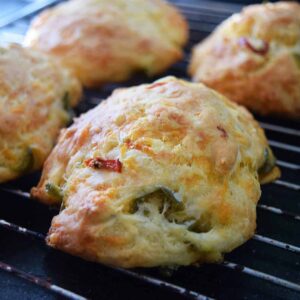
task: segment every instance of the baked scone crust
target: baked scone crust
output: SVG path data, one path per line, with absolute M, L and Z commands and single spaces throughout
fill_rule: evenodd
M 190 73 L 195 81 L 202 82 L 227 96 L 232 100 L 244 105 L 253 110 L 263 115 L 274 114 L 299 118 L 300 114 L 300 5 L 295 2 L 279 2 L 257 5 L 252 5 L 243 9 L 241 13 L 234 15 L 222 23 L 207 39 L 195 46 L 189 68 Z
M 52 58 L 33 50 L 25 49 L 17 45 L 12 45 L 6 48 L 0 48 L 0 169 L 0 183 L 17 177 L 27 172 L 40 168 L 52 148 L 61 128 L 67 123 L 69 119 L 68 106 L 74 106 L 79 100 L 81 93 L 81 86 L 78 80 L 70 75 L 69 71 L 64 69 Z
M 63 203 L 60 213 L 53 219 L 47 240 L 49 245 L 88 259 L 112 265 L 127 267 L 168 265 L 173 264 L 186 265 L 197 261 L 208 262 L 221 260 L 223 254 L 243 243 L 253 235 L 256 224 L 256 204 L 260 196 L 259 175 L 269 181 L 278 176 L 278 169 L 274 167 L 274 158 L 269 148 L 263 131 L 248 111 L 201 84 L 191 83 L 171 77 L 167 77 L 153 83 L 126 89 L 118 89 L 105 101 L 76 120 L 71 127 L 62 131 L 58 143 L 46 162 L 40 184 L 31 191 L 33 196 L 48 204 Z M 89 162 L 98 159 L 110 161 L 110 167 L 105 169 Z
M 33 22 L 25 38 L 25 45 L 46 52 L 55 56 L 68 67 L 72 69 L 85 86 L 96 86 L 108 82 L 116 82 L 128 79 L 133 72 L 144 71 L 149 75 L 160 73 L 182 57 L 182 47 L 186 42 L 188 33 L 187 24 L 182 15 L 172 6 L 161 0 L 72 0 L 42 12 Z

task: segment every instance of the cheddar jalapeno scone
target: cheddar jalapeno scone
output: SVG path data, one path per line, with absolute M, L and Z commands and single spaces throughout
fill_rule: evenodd
M 60 213 L 53 219 L 47 240 L 49 245 L 90 260 L 126 267 L 169 265 L 186 265 L 196 262 L 213 262 L 221 260 L 223 254 L 242 244 L 253 235 L 256 225 L 256 205 L 261 193 L 260 183 L 274 180 L 279 174 L 272 152 L 269 147 L 263 131 L 248 111 L 201 84 L 191 83 L 171 77 L 167 77 L 153 83 L 115 91 L 108 99 L 76 120 L 71 127 L 62 131 L 58 143 L 45 163 L 42 179 L 37 187 L 32 190 L 32 195 L 45 203 L 62 205 Z
M 61 127 L 65 126 L 70 119 L 69 111 L 71 106 L 74 106 L 78 102 L 81 92 L 81 87 L 76 78 L 72 77 L 68 71 L 64 69 L 55 61 L 44 54 L 15 45 L 12 45 L 6 48 L 0 48 L 0 182 L 2 182 L 16 178 L 28 172 L 40 168 L 51 150 L 58 135 Z
M 296 118 L 300 118 L 300 5 L 295 2 L 279 2 L 247 6 L 241 13 L 235 14 L 220 25 L 207 39 L 195 46 L 189 69 L 194 81 L 202 82 L 227 96 L 232 100 L 244 105 L 254 111 L 263 115 L 272 114 Z
M 133 73 L 142 71 L 151 76 L 162 72 L 182 57 L 182 49 L 187 39 L 188 32 L 187 25 L 183 17 L 172 5 L 160 0 L 72 0 L 61 4 L 42 12 L 33 22 L 25 38 L 25 45 L 51 54 L 72 70 L 85 86 L 98 86 L 108 82 L 118 82 L 128 79 Z

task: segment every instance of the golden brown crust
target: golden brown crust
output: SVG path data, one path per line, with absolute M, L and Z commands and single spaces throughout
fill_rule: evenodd
M 67 99 L 73 107 L 78 102 L 81 92 L 81 87 L 77 79 L 71 77 L 68 71 L 62 68 L 57 62 L 45 55 L 32 50 L 24 49 L 16 45 L 12 45 L 7 48 L 0 48 L 0 118 L 1 122 L 0 127 L 0 183 L 17 177 L 29 171 L 35 170 L 41 167 L 46 157 L 51 150 L 61 127 L 63 127 L 68 121 L 69 116 L 67 110 L 66 104 Z
M 187 23 L 175 8 L 161 0 L 133 0 L 129 1 L 123 0 L 72 0 L 45 11 L 35 19 L 25 38 L 25 45 L 42 50 L 57 57 L 67 66 L 71 68 L 84 85 L 89 86 L 99 85 L 108 82 L 125 81 L 133 72 L 144 71 L 150 75 L 160 73 L 182 57 L 182 47 L 187 39 Z
M 242 12 L 233 16 L 221 24 L 206 40 L 195 47 L 189 70 L 195 81 L 200 81 L 226 95 L 232 100 L 244 105 L 262 114 L 276 114 L 294 117 L 300 117 L 300 5 L 292 2 L 279 2 L 274 4 L 254 5 L 244 8 Z
M 168 76 L 152 84 L 117 90 L 109 98 L 94 109 L 83 115 L 69 128 L 62 132 L 57 145 L 47 160 L 41 181 L 32 191 L 33 196 L 49 204 L 64 202 L 61 212 L 53 219 L 48 238 L 49 245 L 91 260 L 126 267 L 178 264 L 186 265 L 198 261 L 208 262 L 220 260 L 223 253 L 231 250 L 241 244 L 253 235 L 256 223 L 256 204 L 260 196 L 260 187 L 258 179 L 258 169 L 261 176 L 272 173 L 271 180 L 278 175 L 278 169 L 274 168 L 274 160 L 263 131 L 247 111 L 202 85 L 190 83 Z M 90 157 L 120 161 L 123 169 L 98 169 L 90 166 Z

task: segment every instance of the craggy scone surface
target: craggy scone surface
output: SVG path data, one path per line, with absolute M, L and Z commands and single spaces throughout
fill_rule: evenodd
M 228 96 L 232 100 L 244 105 L 262 114 L 275 114 L 296 117 L 300 117 L 300 4 L 291 2 L 279 2 L 259 5 L 254 5 L 244 8 L 241 13 L 234 15 L 220 25 L 206 40 L 195 47 L 190 66 L 190 71 L 195 81 L 200 81 Z
M 25 38 L 25 45 L 38 49 L 56 56 L 67 66 L 71 68 L 84 85 L 89 86 L 99 85 L 108 82 L 113 82 L 125 80 L 135 71 L 144 71 L 150 75 L 162 72 L 182 56 L 182 47 L 187 39 L 187 23 L 175 8 L 161 0 L 72 0 L 45 11 L 35 19 Z
M 0 183 L 17 177 L 27 172 L 40 168 L 52 148 L 61 128 L 67 123 L 69 119 L 68 106 L 76 104 L 80 97 L 81 89 L 79 82 L 50 57 L 32 50 L 24 49 L 16 45 L 12 45 L 6 48 L 0 48 L 0 168 Z
M 49 204 L 64 202 L 60 213 L 53 220 L 47 241 L 49 245 L 94 261 L 126 267 L 178 264 L 186 265 L 198 261 L 216 261 L 221 259 L 223 254 L 243 243 L 253 235 L 256 224 L 256 204 L 260 196 L 259 171 L 261 179 L 267 181 L 277 176 L 279 171 L 274 166 L 274 158 L 262 130 L 247 111 L 201 84 L 190 83 L 171 77 L 167 77 L 153 83 L 116 91 L 105 101 L 76 120 L 71 127 L 62 131 L 58 143 L 46 162 L 41 180 L 37 188 L 32 189 L 32 195 Z M 105 164 L 89 164 L 93 160 L 101 159 Z M 110 161 L 110 167 L 105 166 L 106 159 Z

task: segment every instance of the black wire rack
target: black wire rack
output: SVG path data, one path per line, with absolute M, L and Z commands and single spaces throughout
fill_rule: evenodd
M 100 299 L 206 299 L 300 299 L 300 147 L 300 122 L 256 116 L 266 133 L 282 171 L 282 177 L 273 183 L 262 187 L 263 193 L 257 208 L 257 232 L 251 240 L 231 253 L 226 255 L 223 263 L 181 268 L 171 275 L 157 268 L 128 270 L 104 266 L 100 264 L 91 263 L 50 248 L 45 245 L 44 239 L 52 218 L 58 212 L 30 199 L 29 191 L 31 187 L 37 184 L 40 174 L 32 174 L 13 182 L 0 185 L 0 299 Z M 172 67 L 165 75 L 173 75 L 187 79 L 186 69 L 192 46 L 204 38 L 224 19 L 241 9 L 242 5 L 237 2 L 226 2 L 186 0 L 172 0 L 190 22 L 190 39 L 186 49 L 184 59 Z M 14 13 L 0 14 L 0 42 L 21 42 L 31 20 L 41 10 L 57 3 L 57 0 L 14 0 L 19 3 L 24 2 Z M 140 75 L 125 83 L 107 85 L 100 90 L 86 90 L 84 99 L 75 112 L 79 114 L 93 107 L 106 97 L 117 87 L 134 85 L 155 80 Z

